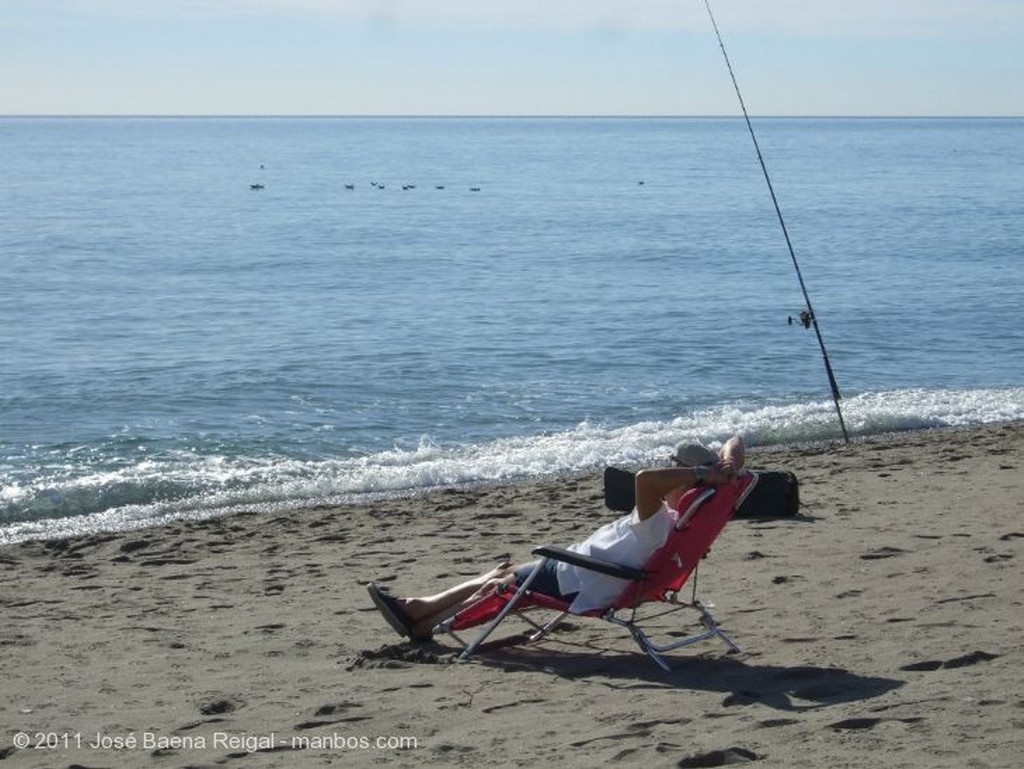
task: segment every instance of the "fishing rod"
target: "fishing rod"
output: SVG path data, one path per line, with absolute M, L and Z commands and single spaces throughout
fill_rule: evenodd
M 840 406 L 841 395 L 830 362 L 824 342 L 795 253 L 765 162 L 721 34 L 710 5 L 710 0 L 704 0 L 705 5 L 721 50 L 750 135 L 784 236 L 806 305 L 806 313 L 801 313 L 801 319 L 805 326 L 809 325 L 813 326 L 822 355 L 834 403 L 845 442 L 849 444 L 849 437 Z

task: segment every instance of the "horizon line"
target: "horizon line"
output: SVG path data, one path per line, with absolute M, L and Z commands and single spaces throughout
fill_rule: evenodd
M 744 119 L 742 114 L 682 114 L 550 113 L 510 113 L 506 114 L 460 113 L 97 113 L 0 113 L 0 119 L 39 119 L 43 118 L 122 119 L 638 119 Z M 1022 119 L 1024 114 L 770 114 L 750 115 L 756 119 L 877 119 L 884 120 L 919 119 Z

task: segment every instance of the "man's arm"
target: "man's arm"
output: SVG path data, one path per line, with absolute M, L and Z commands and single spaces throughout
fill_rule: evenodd
M 635 503 L 638 516 L 642 521 L 649 518 L 661 508 L 663 498 L 675 489 L 687 489 L 695 485 L 698 480 L 696 472 L 693 468 L 681 467 L 649 469 L 639 471 L 635 477 Z
M 667 468 L 642 470 L 636 475 L 635 482 L 636 511 L 641 520 L 649 518 L 660 509 L 663 499 L 672 491 L 678 489 L 686 490 L 698 484 L 697 472 L 694 468 L 680 467 Z M 733 436 L 721 449 L 719 463 L 712 467 L 702 468 L 705 482 L 714 485 L 719 485 L 731 482 L 745 463 L 745 447 L 741 437 Z

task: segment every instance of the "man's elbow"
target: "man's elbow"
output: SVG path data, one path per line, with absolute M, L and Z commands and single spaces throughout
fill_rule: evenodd
M 657 481 L 658 477 L 657 471 L 652 469 L 642 469 L 635 475 L 635 510 L 641 519 L 647 518 L 660 508 L 662 495 L 661 486 Z

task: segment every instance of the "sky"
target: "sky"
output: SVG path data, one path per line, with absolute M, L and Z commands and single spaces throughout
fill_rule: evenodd
M 0 0 L 0 115 L 735 115 L 739 107 L 703 0 Z M 749 112 L 755 115 L 1024 115 L 1024 0 L 710 0 Z

